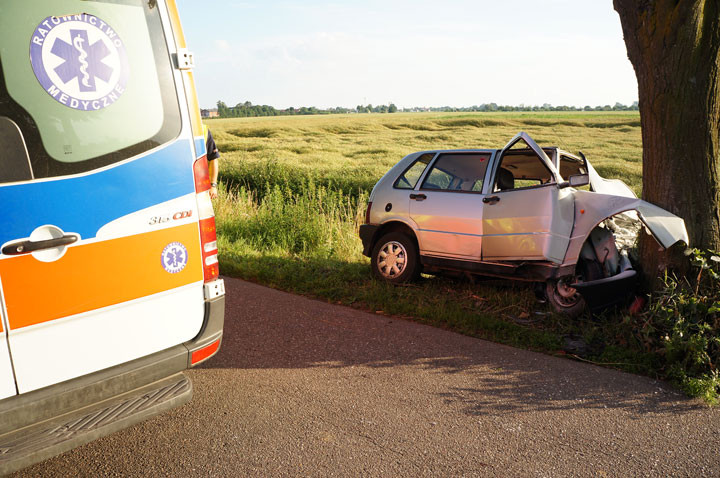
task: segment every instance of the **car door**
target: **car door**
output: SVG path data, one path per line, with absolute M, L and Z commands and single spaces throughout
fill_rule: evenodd
M 413 191 L 409 194 L 410 202 L 409 212 L 411 219 L 416 223 L 420 254 L 451 257 L 469 260 L 479 260 L 481 252 L 482 234 L 483 188 L 488 165 L 492 156 L 492 151 L 473 151 L 439 153 L 432 165 Z
M 0 348 L 0 393 L 6 389 L 7 349 L 11 353 L 18 393 L 34 390 L 145 356 L 194 338 L 203 325 L 203 274 L 193 167 L 196 156 L 185 97 L 178 94 L 179 74 L 173 65 L 165 32 L 170 30 L 163 4 L 125 0 L 111 2 L 6 0 L 0 22 L 0 116 L 2 151 L 0 155 L 0 274 L 3 314 L 3 344 Z
M 493 180 L 488 182 L 483 215 L 483 235 L 482 260 L 546 260 L 561 263 L 568 246 L 574 215 L 573 197 L 570 190 L 558 188 L 558 174 L 552 163 L 542 149 L 525 133 L 520 133 L 500 153 L 494 167 Z M 522 143 L 527 147 L 517 148 Z

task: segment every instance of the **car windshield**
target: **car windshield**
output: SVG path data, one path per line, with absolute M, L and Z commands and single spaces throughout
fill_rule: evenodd
M 521 149 L 511 149 L 505 152 L 501 160 L 495 182 L 495 191 L 499 191 L 538 186 L 554 182 L 554 177 L 552 173 L 545 164 L 532 149 L 526 148 Z

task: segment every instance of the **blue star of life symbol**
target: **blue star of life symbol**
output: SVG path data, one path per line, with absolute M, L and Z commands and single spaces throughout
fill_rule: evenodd
M 188 262 L 188 252 L 185 246 L 179 242 L 172 242 L 163 249 L 161 257 L 163 268 L 168 272 L 173 274 L 179 272 L 184 269 Z
M 81 92 L 96 92 L 96 77 L 108 83 L 114 70 L 101 61 L 108 56 L 111 52 L 101 39 L 90 45 L 87 30 L 71 29 L 71 43 L 68 43 L 58 37 L 52 47 L 51 53 L 65 60 L 62 64 L 55 68 L 55 71 L 63 82 L 67 83 L 75 78 L 78 79 L 79 88 Z
M 176 268 L 184 263 L 184 251 L 179 248 L 175 247 L 170 251 L 166 254 L 166 259 L 168 266 Z

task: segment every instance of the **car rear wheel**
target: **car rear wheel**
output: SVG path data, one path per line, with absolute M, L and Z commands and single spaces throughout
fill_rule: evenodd
M 391 232 L 381 237 L 374 246 L 371 258 L 371 262 L 372 272 L 375 277 L 392 283 L 402 283 L 414 280 L 419 277 L 421 269 L 417 248 L 414 241 L 404 233 L 398 232 Z

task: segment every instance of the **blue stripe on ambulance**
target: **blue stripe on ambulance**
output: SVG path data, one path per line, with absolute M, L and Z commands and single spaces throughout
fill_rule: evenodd
M 0 199 L 4 212 L 4 223 L 0 229 L 0 244 L 28 236 L 36 226 L 52 224 L 65 231 L 79 233 L 83 239 L 94 238 L 101 227 L 109 222 L 131 213 L 194 192 L 194 187 L 191 162 L 193 154 L 187 154 L 192 144 L 187 140 L 179 140 L 165 148 L 133 161 L 99 172 L 88 175 L 40 182 L 4 186 L 0 187 Z M 79 208 L 66 206 L 69 204 L 81 204 Z M 27 221 L 32 217 L 32 225 Z
M 195 147 L 198 157 L 200 157 L 206 154 L 206 143 L 204 138 L 196 138 L 195 141 Z

